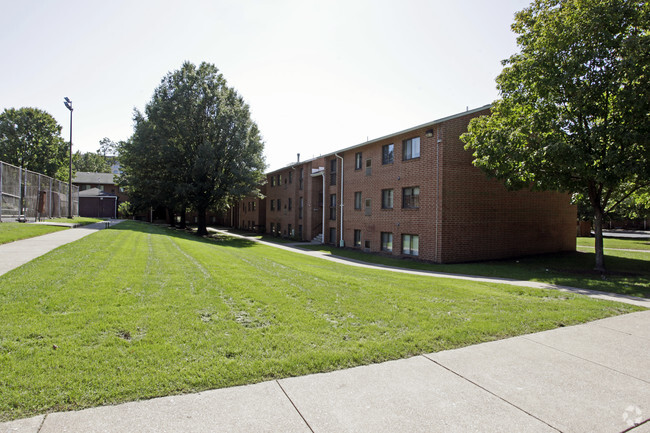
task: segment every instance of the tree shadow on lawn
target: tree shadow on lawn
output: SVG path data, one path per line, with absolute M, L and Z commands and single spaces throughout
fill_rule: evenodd
M 306 245 L 304 249 L 326 251 L 339 258 L 353 262 L 373 263 L 385 267 L 392 267 L 452 274 L 458 274 L 543 282 L 553 284 L 647 298 L 650 298 L 650 254 L 640 259 L 606 255 L 605 260 L 608 272 L 604 274 L 593 270 L 596 255 L 591 252 L 573 252 L 555 253 L 487 261 L 450 264 L 440 264 L 363 252 L 346 248 L 342 249 L 330 246 L 315 246 Z
M 590 289 L 633 296 L 650 298 L 650 260 L 613 256 L 606 253 L 605 260 L 607 272 L 602 273 L 593 269 L 595 261 L 595 252 L 575 252 L 549 254 L 497 261 L 484 263 L 504 270 L 509 267 L 520 267 L 522 271 L 529 273 L 529 279 L 552 282 L 554 284 Z
M 132 231 L 149 234 L 162 235 L 195 242 L 232 248 L 247 248 L 256 245 L 255 241 L 241 238 L 213 233 L 207 236 L 198 236 L 190 231 L 171 227 L 164 225 L 159 225 L 136 221 L 126 221 L 110 227 L 110 230 Z

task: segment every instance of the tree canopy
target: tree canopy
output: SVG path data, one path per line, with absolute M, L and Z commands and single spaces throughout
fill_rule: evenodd
M 131 139 L 120 146 L 120 161 L 124 172 L 122 178 L 130 193 L 134 205 L 161 205 L 181 213 L 188 207 L 198 212 L 199 234 L 206 234 L 206 211 L 224 209 L 235 200 L 251 193 L 256 193 L 263 176 L 265 166 L 262 153 L 263 143 L 257 125 L 251 120 L 248 106 L 235 90 L 229 87 L 222 75 L 214 65 L 203 63 L 197 66 L 186 61 L 180 69 L 165 75 L 143 113 L 136 111 L 134 133 Z
M 512 28 L 518 35 L 517 41 L 520 52 L 503 61 L 504 67 L 496 82 L 501 98 L 493 103 L 491 115 L 473 120 L 462 138 L 475 156 L 474 164 L 512 188 L 529 187 L 546 190 L 556 190 L 581 194 L 588 199 L 593 212 L 596 237 L 596 270 L 605 271 L 602 244 L 602 216 L 619 202 L 615 197 L 625 198 L 650 185 L 650 24 L 650 3 L 640 0 L 535 0 L 529 7 L 517 13 Z
M 5 109 L 0 115 L 0 160 L 17 166 L 21 166 L 29 170 L 68 181 L 68 145 L 61 136 L 61 127 L 51 115 L 40 109 L 27 107 L 18 109 Z
M 111 173 L 111 167 L 107 158 L 100 154 L 91 152 L 83 153 L 77 151 L 73 156 L 73 171 L 88 172 Z

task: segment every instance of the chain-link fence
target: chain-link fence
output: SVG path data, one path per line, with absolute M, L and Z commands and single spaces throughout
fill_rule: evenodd
M 47 218 L 68 217 L 68 183 L 62 182 L 44 175 L 20 168 L 0 161 L 0 221 L 16 220 L 21 218 L 37 220 Z M 72 186 L 72 216 L 78 215 L 79 197 L 79 190 L 78 186 Z

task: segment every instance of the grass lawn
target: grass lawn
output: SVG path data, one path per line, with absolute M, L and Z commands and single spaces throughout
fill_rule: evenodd
M 327 252 L 342 257 L 385 265 L 421 270 L 518 279 L 545 282 L 554 284 L 650 298 L 650 253 L 643 251 L 635 252 L 611 250 L 605 250 L 605 263 L 609 273 L 604 276 L 594 271 L 595 253 L 587 248 L 581 248 L 576 252 L 572 252 L 534 256 L 516 259 L 499 260 L 483 262 L 454 264 L 434 264 L 411 260 L 364 253 L 358 250 L 337 248 L 330 246 L 315 246 L 307 245 L 303 248 Z M 639 249 L 643 242 L 635 241 L 619 240 L 612 245 L 633 249 Z
M 625 249 L 633 249 L 650 251 L 650 239 L 624 239 L 604 237 L 603 242 L 604 248 Z M 577 247 L 594 247 L 595 238 L 591 237 L 577 237 Z
M 83 225 L 93 224 L 94 223 L 104 221 L 104 219 L 97 218 L 81 217 L 75 217 L 71 219 L 67 218 L 55 218 L 46 220 L 46 222 L 52 222 L 73 223 Z
M 66 227 L 48 226 L 14 222 L 2 222 L 0 225 L 0 245 L 18 240 L 30 238 L 58 231 L 67 229 Z
M 203 390 L 338 369 L 443 350 L 640 310 L 642 308 L 550 290 L 416 276 L 345 266 L 236 238 L 205 239 L 148 224 L 128 221 L 60 248 L 0 277 L 0 422 L 45 413 Z

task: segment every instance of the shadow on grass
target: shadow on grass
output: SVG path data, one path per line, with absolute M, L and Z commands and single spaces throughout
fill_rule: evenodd
M 588 252 L 568 252 L 480 262 L 449 264 L 439 264 L 409 259 L 405 259 L 328 246 L 304 246 L 303 249 L 326 251 L 337 257 L 345 260 L 365 262 L 384 266 L 450 274 L 457 274 L 542 282 L 558 285 L 640 297 L 650 298 L 650 254 L 646 260 L 640 258 L 630 258 L 606 255 L 605 262 L 609 272 L 603 274 L 593 270 L 596 254 Z
M 218 227 L 212 227 L 213 229 L 222 230 L 235 235 L 277 244 L 301 244 L 299 243 L 309 244 L 309 242 L 300 240 L 275 236 L 268 234 L 263 234 L 255 232 L 233 229 L 234 228 L 216 226 Z
M 254 246 L 256 242 L 252 240 L 213 233 L 207 236 L 199 236 L 189 230 L 175 228 L 164 225 L 159 225 L 136 221 L 126 221 L 110 227 L 110 230 L 133 231 L 142 233 L 168 236 L 180 239 L 188 240 L 194 242 L 233 248 L 245 248 Z

